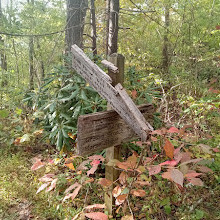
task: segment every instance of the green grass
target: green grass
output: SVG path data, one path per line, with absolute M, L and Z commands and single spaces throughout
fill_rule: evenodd
M 0 220 L 13 220 L 20 218 L 24 211 L 28 211 L 32 215 L 32 219 L 38 219 L 42 220 L 51 219 L 60 219 L 59 214 L 56 210 L 56 206 L 58 205 L 43 192 L 36 196 L 36 191 L 38 187 L 37 176 L 30 170 L 31 166 L 30 158 L 35 157 L 30 153 L 24 152 L 21 147 L 18 151 L 13 149 L 9 150 L 9 148 L 1 147 L 0 152 Z

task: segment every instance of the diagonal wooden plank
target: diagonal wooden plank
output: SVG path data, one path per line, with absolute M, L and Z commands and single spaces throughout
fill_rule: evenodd
M 120 84 L 117 85 L 116 88 L 111 85 L 111 78 L 95 64 L 91 61 L 77 45 L 72 45 L 72 51 L 73 59 L 72 64 L 73 68 L 87 81 L 88 81 L 91 86 L 104 98 L 105 98 L 112 107 L 127 123 L 143 141 L 145 141 L 149 132 L 152 128 L 142 115 L 136 106 L 133 102 L 129 97 L 126 92 Z

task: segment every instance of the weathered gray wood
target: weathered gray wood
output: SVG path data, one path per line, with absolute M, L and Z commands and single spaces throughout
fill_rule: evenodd
M 110 77 L 95 64 L 89 59 L 77 45 L 72 45 L 73 63 L 73 67 L 83 78 L 89 82 L 90 86 L 92 86 L 102 97 L 106 99 L 111 106 L 128 124 L 142 140 L 142 141 L 146 141 L 148 133 L 154 129 L 150 125 L 144 118 L 138 109 L 121 85 L 119 83 L 115 88 L 111 84 L 112 81 Z
M 102 60 L 101 62 L 105 67 L 109 68 L 112 72 L 116 73 L 120 70 L 117 69 L 119 68 L 117 67 L 113 64 L 110 62 L 106 60 Z
M 78 118 L 78 124 L 77 147 L 77 153 L 82 156 L 84 155 L 91 154 L 100 150 L 121 144 L 121 143 L 125 143 L 129 141 L 138 137 L 132 129 L 128 125 L 113 109 L 109 111 L 103 112 L 83 115 Z M 147 120 L 152 121 L 154 109 L 152 105 L 146 104 L 147 105 L 142 105 L 138 107 L 143 115 Z

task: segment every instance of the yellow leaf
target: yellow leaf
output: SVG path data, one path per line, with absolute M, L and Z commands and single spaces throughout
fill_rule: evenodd
M 65 164 L 65 166 L 66 166 L 72 170 L 75 170 L 75 168 L 73 164 L 74 163 L 68 163 L 70 164 Z

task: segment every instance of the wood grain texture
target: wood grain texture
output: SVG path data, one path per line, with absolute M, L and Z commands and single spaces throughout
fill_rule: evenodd
M 102 150 L 106 148 L 118 145 L 139 137 L 135 133 L 125 121 L 114 111 L 110 109 L 110 111 L 103 112 L 84 115 L 78 118 L 78 124 L 77 147 L 77 153 L 82 156 L 94 153 L 97 151 Z M 138 108 L 143 115 L 143 117 L 149 121 L 152 121 L 154 109 L 152 105 L 148 104 L 146 105 L 142 105 L 138 107 Z

